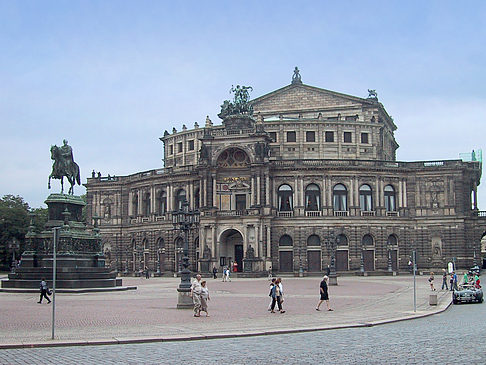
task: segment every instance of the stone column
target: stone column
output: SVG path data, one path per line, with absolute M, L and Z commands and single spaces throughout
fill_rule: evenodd
M 134 215 L 133 212 L 133 192 L 131 191 L 129 192 L 128 203 L 128 214 L 130 217 Z
M 402 200 L 403 196 L 402 182 L 401 178 L 399 181 L 398 192 L 398 208 L 402 208 L 403 206 Z
M 152 215 L 155 215 L 156 211 L 156 190 L 154 185 L 152 185 L 150 189 L 151 189 L 150 196 L 150 210 Z
M 217 191 L 217 184 L 216 177 L 214 176 L 212 176 L 213 190 L 213 192 L 212 197 L 213 195 L 212 207 L 216 207 L 216 203 L 217 201 L 216 197 Z
M 266 251 L 267 249 L 266 256 L 267 258 L 271 258 L 271 230 L 269 226 L 266 226 L 267 237 L 266 238 Z
M 255 179 L 253 175 L 251 177 L 251 205 L 252 207 L 255 203 Z
M 143 203 L 143 190 L 139 190 L 138 193 L 138 210 L 137 215 L 140 216 L 142 215 Z
M 170 185 L 167 185 L 167 211 L 169 212 L 173 211 L 173 209 L 172 184 L 168 184 Z
M 403 207 L 406 208 L 407 206 L 407 181 L 405 178 L 403 181 Z
M 267 173 L 265 176 L 265 203 L 266 205 L 270 205 L 271 203 L 270 182 L 269 176 Z
M 257 195 L 256 193 L 257 200 L 256 204 L 259 205 L 261 204 L 261 193 L 262 195 L 261 189 L 260 178 L 260 174 L 258 174 L 256 178 L 257 186 Z

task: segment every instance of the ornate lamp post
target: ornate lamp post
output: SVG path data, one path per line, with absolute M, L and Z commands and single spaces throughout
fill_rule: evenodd
M 326 244 L 328 245 L 328 249 L 330 249 L 330 262 L 329 281 L 329 285 L 338 285 L 337 280 L 337 276 L 335 264 L 335 253 L 337 246 L 337 239 L 333 230 L 332 229 L 329 233 L 328 240 L 327 238 Z
M 193 306 L 192 298 L 190 297 L 191 279 L 191 272 L 189 269 L 189 259 L 188 255 L 189 245 L 188 238 L 190 229 L 199 223 L 199 211 L 188 211 L 189 204 L 186 199 L 182 203 L 182 209 L 172 212 L 172 221 L 174 226 L 174 230 L 179 230 L 184 233 L 183 252 L 181 276 L 181 281 L 177 290 L 178 292 L 178 301 L 177 308 L 180 309 L 192 308 Z

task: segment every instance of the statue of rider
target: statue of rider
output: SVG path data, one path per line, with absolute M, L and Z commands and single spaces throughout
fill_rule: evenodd
M 63 144 L 64 145 L 59 148 L 60 152 L 62 168 L 63 171 L 71 171 L 71 169 L 74 163 L 73 154 L 71 146 L 68 145 L 68 141 L 65 139 L 63 140 Z

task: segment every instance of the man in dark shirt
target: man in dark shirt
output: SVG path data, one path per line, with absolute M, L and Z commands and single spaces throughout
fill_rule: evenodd
M 320 284 L 320 299 L 316 308 L 314 308 L 318 311 L 320 311 L 320 306 L 324 300 L 326 303 L 328 311 L 332 311 L 334 310 L 330 308 L 329 302 L 328 287 L 328 279 L 329 279 L 327 275 L 326 274 Z

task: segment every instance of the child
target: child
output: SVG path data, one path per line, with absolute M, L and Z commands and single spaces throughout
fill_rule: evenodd
M 207 302 L 209 299 L 210 301 L 209 291 L 206 285 L 206 281 L 202 281 L 201 284 L 201 295 L 200 293 L 201 301 L 201 312 L 205 312 L 206 313 L 206 317 L 209 317 Z

